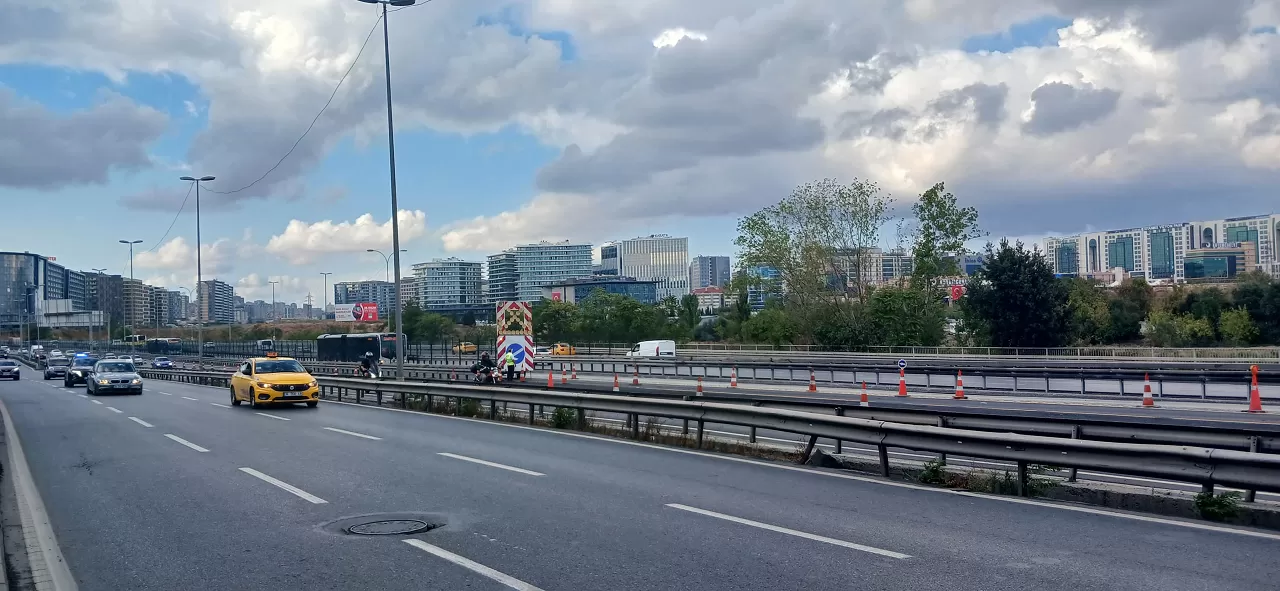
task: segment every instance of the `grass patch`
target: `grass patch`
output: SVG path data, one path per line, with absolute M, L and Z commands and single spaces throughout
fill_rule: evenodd
M 1242 495 L 1239 491 L 1232 491 L 1216 495 L 1203 492 L 1196 495 L 1194 499 L 1194 505 L 1197 512 L 1202 518 L 1212 521 L 1225 521 L 1235 518 L 1239 514 Z

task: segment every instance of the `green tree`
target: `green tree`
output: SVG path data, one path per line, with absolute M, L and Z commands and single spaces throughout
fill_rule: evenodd
M 956 257 L 966 253 L 965 242 L 985 235 L 978 227 L 978 211 L 972 207 L 960 207 L 955 196 L 945 190 L 945 183 L 937 183 L 922 194 L 913 207 L 916 226 L 913 253 L 912 281 L 933 293 L 941 290 L 937 278 L 960 275 Z
M 989 244 L 986 250 L 987 259 L 983 268 L 974 275 L 968 283 L 965 297 L 962 301 L 962 312 L 984 325 L 990 345 L 998 347 L 1061 347 L 1069 333 L 1068 297 L 1063 284 L 1056 279 L 1052 268 L 1041 252 L 1026 249 L 1021 242 L 1011 246 L 1007 240 L 1002 240 L 998 249 Z
M 658 306 L 667 317 L 672 318 L 678 317 L 681 305 L 679 300 L 675 297 L 670 295 L 661 299 Z
M 945 310 L 940 299 L 933 294 L 914 286 L 898 287 L 884 286 L 874 290 L 867 310 L 879 345 L 892 346 L 936 346 L 941 344 L 945 331 Z
M 1196 317 L 1190 314 L 1179 314 L 1163 310 L 1155 310 L 1150 315 L 1147 321 L 1147 338 L 1152 344 L 1162 347 L 1180 347 L 1204 345 L 1212 342 L 1214 335 L 1213 327 L 1205 319 Z
M 790 343 L 795 335 L 794 325 L 784 310 L 780 308 L 767 308 L 752 316 L 742 327 L 743 336 L 751 341 L 771 344 L 777 346 Z
M 1111 328 L 1110 299 L 1107 292 L 1097 281 L 1081 278 L 1062 279 L 1067 292 L 1070 320 L 1070 334 L 1069 341 L 1081 345 L 1092 345 L 1106 343 L 1110 336 Z
M 1259 342 L 1269 344 L 1280 344 L 1280 284 L 1264 273 L 1252 272 L 1240 276 L 1233 296 L 1234 305 L 1246 309 L 1259 332 Z
M 686 294 L 679 301 L 680 308 L 678 316 L 683 325 L 689 329 L 695 328 L 701 320 L 701 312 L 699 305 L 698 296 L 691 294 Z
M 568 302 L 543 299 L 533 304 L 532 309 L 535 343 L 551 343 L 575 340 L 578 336 L 577 331 L 579 320 L 578 315 L 579 311 L 577 306 Z
M 1106 340 L 1111 343 L 1121 343 L 1135 341 L 1141 337 L 1141 323 L 1151 313 L 1155 301 L 1154 290 L 1143 278 L 1126 279 L 1115 291 L 1115 297 L 1107 304 L 1110 318 L 1110 337 Z
M 1259 332 L 1247 310 L 1241 307 L 1227 309 L 1222 312 L 1219 319 L 1218 331 L 1225 343 L 1231 346 L 1248 346 L 1256 342 L 1259 336 Z
M 1188 292 L 1176 310 L 1181 313 L 1188 313 L 1195 317 L 1207 320 L 1212 326 L 1217 326 L 1224 311 L 1231 307 L 1230 299 L 1222 290 L 1216 287 L 1210 287 L 1201 291 Z

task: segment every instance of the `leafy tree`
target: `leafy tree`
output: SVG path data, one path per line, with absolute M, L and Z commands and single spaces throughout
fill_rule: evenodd
M 1218 327 L 1219 333 L 1225 343 L 1231 346 L 1247 346 L 1253 344 L 1259 338 L 1259 332 L 1247 310 L 1240 307 L 1227 309 L 1221 313 Z
M 1140 304 L 1132 300 L 1117 297 L 1108 302 L 1109 328 L 1107 342 L 1112 343 L 1121 343 L 1134 341 L 1141 336 L 1141 324 L 1144 317 Z
M 674 318 L 678 316 L 680 312 L 680 303 L 678 299 L 670 295 L 665 297 L 659 302 L 658 306 L 667 317 Z
M 1187 293 L 1178 307 L 1177 312 L 1191 315 L 1205 320 L 1212 326 L 1217 326 L 1224 311 L 1230 308 L 1230 299 L 1222 290 L 1216 287 L 1211 287 L 1200 291 L 1196 291 Z
M 1062 283 L 1057 280 L 1048 261 L 1038 250 L 1027 250 L 1021 242 L 1011 246 L 1007 240 L 1002 240 L 998 249 L 989 244 L 986 249 L 987 263 L 969 281 L 962 304 L 962 311 L 985 327 L 987 337 L 993 347 L 1053 347 L 1062 345 L 1069 332 L 1068 296 Z
M 873 291 L 868 310 L 871 320 L 880 345 L 893 346 L 936 346 L 941 344 L 945 331 L 945 311 L 940 299 L 930 292 L 913 286 L 903 287 L 881 287 Z
M 1181 347 L 1203 345 L 1212 342 L 1214 335 L 1213 328 L 1207 320 L 1188 314 L 1178 314 L 1162 310 L 1157 310 L 1152 312 L 1148 320 L 1147 337 L 1154 345 L 1164 347 Z
M 474 311 L 468 310 L 463 313 L 460 324 L 467 326 L 476 326 L 476 317 Z
M 679 303 L 680 307 L 678 315 L 679 319 L 688 329 L 692 329 L 698 325 L 701 320 L 701 312 L 699 305 L 698 296 L 691 294 L 686 294 L 680 299 Z
M 985 235 L 978 227 L 978 213 L 974 207 L 960 207 L 955 196 L 945 190 L 945 183 L 938 183 L 923 193 L 913 208 L 917 226 L 913 249 L 912 281 L 933 292 L 941 289 L 936 279 L 946 276 L 960 275 L 956 257 L 951 256 L 965 254 L 965 242 Z
M 752 316 L 742 327 L 743 336 L 752 341 L 768 343 L 777 346 L 790 343 L 795 335 L 795 327 L 786 312 L 779 308 L 767 308 Z
M 1082 345 L 1093 345 L 1107 342 L 1111 329 L 1111 316 L 1109 308 L 1109 296 L 1097 281 L 1080 278 L 1062 279 L 1066 289 L 1071 328 L 1069 341 Z
M 532 312 L 534 320 L 534 337 L 536 343 L 550 343 L 573 340 L 577 336 L 576 331 L 579 319 L 577 306 L 567 302 L 544 299 L 532 304 Z
M 1234 306 L 1245 308 L 1259 332 L 1259 342 L 1271 344 L 1280 343 L 1280 284 L 1267 275 L 1259 272 L 1240 275 L 1233 297 Z

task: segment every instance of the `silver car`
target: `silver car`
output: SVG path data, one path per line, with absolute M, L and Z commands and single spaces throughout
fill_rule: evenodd
M 134 364 L 129 360 L 102 360 L 95 364 L 92 371 L 86 378 L 88 395 L 96 395 L 110 393 L 135 394 L 140 395 L 143 391 L 143 381 L 137 372 Z

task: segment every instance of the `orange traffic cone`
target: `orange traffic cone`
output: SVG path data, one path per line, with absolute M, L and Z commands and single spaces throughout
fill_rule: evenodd
M 869 406 L 869 400 L 866 386 L 866 382 L 862 382 L 862 387 L 860 399 L 860 405 L 864 407 Z
M 736 371 L 736 367 L 734 367 L 731 372 L 731 376 L 730 387 L 735 388 L 738 386 L 737 379 Z
M 571 374 L 571 379 L 575 379 L 574 380 L 578 379 L 578 377 L 576 371 L 576 367 L 572 364 L 570 364 Z
M 547 381 L 547 386 L 546 384 L 547 389 L 554 389 L 554 385 L 553 372 L 549 371 Z
M 698 376 L 697 383 L 696 391 L 697 395 L 701 395 L 703 392 L 703 380 L 702 376 Z
M 526 373 L 528 372 L 522 371 L 521 370 L 519 381 L 523 383 L 526 382 Z
M 965 399 L 967 398 L 964 392 L 962 370 L 958 370 L 956 382 L 956 390 L 955 394 L 954 399 Z
M 613 392 L 620 392 L 620 387 L 619 378 L 617 373 L 615 373 L 615 377 L 613 385 Z
M 810 381 L 808 391 L 811 392 L 817 392 L 817 388 L 815 376 L 813 371 L 811 368 L 810 375 Z
M 1155 408 L 1156 406 L 1153 398 L 1149 378 L 1149 374 L 1144 374 L 1144 390 L 1142 403 L 1142 407 L 1147 408 Z
M 567 384 L 568 382 L 567 378 L 567 374 L 563 367 L 562 368 L 562 373 L 561 384 Z
M 1251 366 L 1252 376 L 1252 380 L 1250 394 L 1250 404 L 1247 412 L 1252 413 L 1262 413 L 1266 412 L 1262 408 L 1260 392 L 1257 379 L 1258 365 Z
M 635 371 L 633 375 L 632 386 L 639 386 L 640 384 L 639 374 L 638 369 L 638 364 L 635 368 Z
M 903 397 L 908 396 L 907 388 L 905 380 L 905 369 L 900 369 L 900 378 L 898 392 L 897 396 Z

